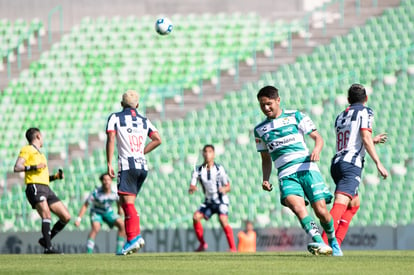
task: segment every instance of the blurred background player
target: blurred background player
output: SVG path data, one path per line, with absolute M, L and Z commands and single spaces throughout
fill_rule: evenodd
M 121 217 L 122 213 L 122 210 L 119 203 L 117 192 L 113 190 L 111 186 L 112 182 L 112 178 L 106 173 L 100 176 L 101 186 L 96 188 L 88 197 L 80 210 L 77 218 L 75 222 L 75 226 L 79 227 L 81 220 L 89 205 L 91 205 L 90 214 L 91 230 L 88 235 L 87 246 L 87 253 L 93 253 L 96 236 L 100 230 L 103 222 L 105 222 L 110 228 L 117 227 L 118 229 L 116 254 L 120 254 L 125 240 L 125 231 L 123 221 Z M 118 214 L 114 212 L 113 205 L 116 202 Z
M 229 245 L 230 251 L 235 252 L 236 248 L 233 235 L 233 231 L 228 221 L 228 217 L 229 199 L 227 194 L 230 190 L 230 185 L 229 180 L 223 166 L 215 163 L 215 150 L 213 145 L 208 144 L 203 147 L 203 156 L 204 160 L 203 164 L 195 168 L 192 177 L 189 190 L 189 194 L 193 194 L 197 189 L 197 182 L 199 182 L 203 189 L 205 197 L 205 201 L 201 204 L 199 209 L 193 214 L 193 224 L 196 236 L 200 243 L 199 247 L 195 250 L 198 252 L 206 251 L 209 245 L 204 241 L 203 230 L 201 221 L 203 218 L 207 220 L 214 214 L 219 214 L 219 221 L 224 231 Z
M 332 160 L 331 169 L 331 175 L 336 185 L 334 204 L 330 212 L 334 220 L 336 237 L 340 246 L 344 239 L 348 230 L 350 222 L 360 207 L 360 202 L 358 194 L 358 189 L 361 179 L 362 171 L 364 164 L 364 158 L 367 151 L 375 163 L 380 175 L 385 179 L 389 174 L 382 164 L 375 150 L 374 144 L 385 143 L 387 139 L 387 134 L 381 134 L 372 139 L 372 127 L 374 116 L 373 111 L 369 108 L 364 106 L 368 99 L 365 88 L 359 84 L 353 84 L 348 91 L 348 102 L 351 105 L 338 115 L 335 121 L 336 139 L 336 153 Z M 327 239 L 325 231 L 323 235 L 325 242 Z
M 267 118 L 254 128 L 257 149 L 261 154 L 263 179 L 262 188 L 267 191 L 272 191 L 272 186 L 269 182 L 273 162 L 278 172 L 281 203 L 289 208 L 295 213 L 304 229 L 314 242 L 308 245 L 308 250 L 313 254 L 318 254 L 342 256 L 342 252 L 335 237 L 333 220 L 325 204 L 330 203 L 333 197 L 324 182 L 316 162 L 319 161 L 319 156 L 323 146 L 323 140 L 311 119 L 298 111 L 285 110 L 280 107 L 280 97 L 277 89 L 271 85 L 261 88 L 257 95 L 261 110 Z M 309 201 L 322 226 L 328 234 L 330 247 L 324 243 L 316 223 L 308 213 L 306 206 Z M 304 135 L 308 135 L 315 141 L 314 150 L 310 153 L 304 141 Z
M 123 94 L 121 104 L 124 109 L 120 112 L 114 113 L 109 116 L 107 127 L 107 141 L 106 148 L 108 173 L 113 179 L 116 175 L 112 166 L 112 159 L 114 154 L 115 138 L 117 142 L 118 156 L 118 194 L 120 197 L 120 203 L 123 209 L 125 217 L 125 228 L 127 239 L 121 254 L 126 255 L 137 251 L 146 244 L 140 234 L 140 227 L 139 216 L 135 207 L 135 199 L 141 188 L 144 181 L 147 176 L 148 167 L 145 155 L 153 150 L 161 144 L 161 139 L 156 128 L 153 125 L 146 117 L 140 115 L 137 110 L 139 103 L 139 96 L 137 91 L 129 90 Z M 146 140 L 148 136 L 151 140 L 146 146 Z
M 45 249 L 44 254 L 59 254 L 62 253 L 52 247 L 51 241 L 65 226 L 69 221 L 71 217 L 67 209 L 54 192 L 50 189 L 49 184 L 52 181 L 64 178 L 63 171 L 59 169 L 59 172 L 54 175 L 49 175 L 46 157 L 40 150 L 43 146 L 43 136 L 38 128 L 30 128 L 24 133 L 29 144 L 24 146 L 21 150 L 14 167 L 14 172 L 25 172 L 26 196 L 33 209 L 36 209 L 42 220 L 42 228 L 41 230 L 43 237 L 39 239 L 39 244 Z M 59 219 L 50 231 L 51 223 L 51 212 L 57 215 Z
M 256 233 L 254 230 L 252 221 L 246 220 L 245 225 L 245 231 L 240 231 L 238 234 L 238 251 L 241 252 L 256 252 Z

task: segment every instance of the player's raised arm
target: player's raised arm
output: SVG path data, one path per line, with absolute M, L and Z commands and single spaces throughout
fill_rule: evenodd
M 158 132 L 152 132 L 150 136 L 151 141 L 145 146 L 144 150 L 144 154 L 146 154 L 150 152 L 160 145 L 162 141 L 161 142 L 161 138 Z
M 107 132 L 106 152 L 107 162 L 108 174 L 113 178 L 115 177 L 115 173 L 113 168 L 112 165 L 112 160 L 114 152 L 115 142 L 115 138 L 116 132 L 112 131 L 108 131 L 110 132 Z
M 312 150 L 310 157 L 312 159 L 310 160 L 315 162 L 320 160 L 320 153 L 322 150 L 324 143 L 322 136 L 321 136 L 316 129 L 309 134 L 309 136 L 314 140 L 315 144 L 313 151 Z
M 384 179 L 388 177 L 388 173 L 384 166 L 383 166 L 375 149 L 374 142 L 372 138 L 372 134 L 370 130 L 361 129 L 360 132 L 361 137 L 366 150 L 376 165 L 377 168 L 380 174 Z
M 269 182 L 270 177 L 272 169 L 272 162 L 270 154 L 268 152 L 262 151 L 264 152 L 260 152 L 261 156 L 262 164 L 262 169 L 263 179 L 262 186 L 263 190 L 268 191 L 272 191 L 272 186 Z

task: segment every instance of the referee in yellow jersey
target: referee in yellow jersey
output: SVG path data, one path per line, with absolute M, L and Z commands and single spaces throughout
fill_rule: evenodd
M 25 136 L 29 143 L 28 145 L 24 146 L 21 150 L 14 167 L 14 172 L 25 172 L 26 196 L 33 209 L 36 209 L 42 220 L 42 233 L 43 237 L 39 239 L 39 244 L 45 249 L 44 254 L 60 254 L 61 252 L 53 248 L 50 241 L 63 229 L 70 219 L 70 215 L 67 209 L 57 196 L 49 187 L 50 181 L 64 178 L 63 171 L 59 169 L 59 172 L 53 175 L 49 175 L 46 157 L 40 150 L 43 145 L 43 136 L 38 128 L 29 128 L 26 132 Z M 51 212 L 57 215 L 59 219 L 50 231 L 51 225 Z

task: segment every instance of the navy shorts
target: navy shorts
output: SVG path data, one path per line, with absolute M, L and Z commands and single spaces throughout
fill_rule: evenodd
M 340 193 L 352 198 L 358 195 L 358 188 L 361 181 L 362 168 L 356 166 L 350 163 L 342 161 L 340 161 L 334 164 L 332 161 L 330 172 L 333 179 L 336 185 L 335 193 Z
M 225 215 L 229 215 L 228 214 L 229 205 L 225 203 L 208 203 L 206 202 L 201 204 L 199 209 L 197 210 L 204 215 L 204 217 L 206 220 L 210 219 L 213 214 Z
M 130 170 L 119 171 L 118 174 L 118 194 L 121 195 L 134 195 L 136 196 L 139 192 L 141 188 L 143 183 L 147 176 L 148 171 L 141 169 L 128 169 Z

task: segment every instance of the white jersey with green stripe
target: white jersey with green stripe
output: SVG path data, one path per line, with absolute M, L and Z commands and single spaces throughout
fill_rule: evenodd
M 319 171 L 318 167 L 315 163 L 310 161 L 310 154 L 304 140 L 304 135 L 307 135 L 316 130 L 314 123 L 308 116 L 296 110 L 282 110 L 282 114 L 278 117 L 274 119 L 268 118 L 256 126 L 254 130 L 257 151 L 262 152 L 269 152 L 276 169 L 277 168 L 279 179 L 300 171 L 314 170 Z
M 90 211 L 103 214 L 113 210 L 113 204 L 117 202 L 119 198 L 118 197 L 116 190 L 111 189 L 111 193 L 105 193 L 102 187 L 98 187 L 92 192 L 91 192 L 86 201 L 89 205 L 91 205 Z

